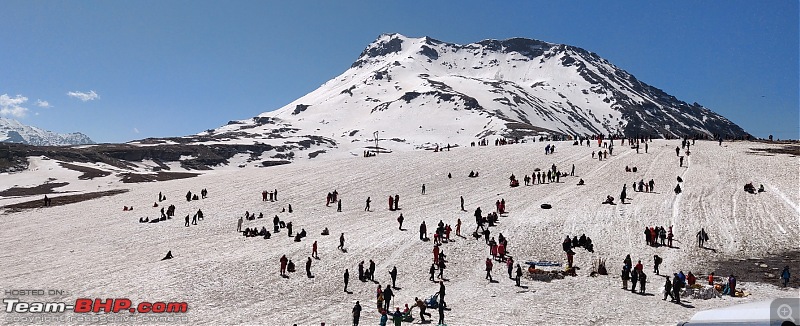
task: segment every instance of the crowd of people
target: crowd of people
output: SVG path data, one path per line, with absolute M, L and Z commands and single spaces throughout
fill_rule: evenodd
M 478 206 L 474 213 L 476 228 L 473 234 L 474 240 L 484 242 L 488 250 L 488 258 L 479 260 L 486 273 L 485 278 L 491 282 L 495 281 L 492 274 L 495 265 L 504 266 L 509 278 L 519 286 L 525 274 L 520 266 L 510 254 L 508 238 L 494 228 L 501 228 L 499 219 L 509 213 L 504 198 L 494 198 L 494 210 L 485 214 Z M 376 258 L 360 260 L 357 265 L 344 269 L 343 278 L 343 291 L 349 293 L 349 269 L 356 268 L 359 281 L 377 283 L 375 307 L 383 323 L 391 316 L 395 320 L 408 320 L 412 317 L 411 309 L 418 308 L 420 321 L 431 315 L 425 311 L 433 307 L 430 300 L 421 300 L 419 295 L 401 311 L 399 304 L 392 313 L 392 303 L 396 298 L 398 269 L 394 266 L 386 272 L 388 279 L 376 278 Z M 435 308 L 440 310 L 440 324 L 446 309 L 444 284 L 446 272 L 450 263 L 444 250 L 452 241 L 451 234 L 453 227 L 440 218 L 433 233 L 432 252 L 433 257 L 429 270 L 429 281 L 440 284 Z M 285 228 L 288 236 L 299 242 L 307 236 L 305 228 L 293 236 L 293 222 L 282 220 L 278 215 L 274 215 L 272 232 L 264 226 L 249 225 L 243 228 L 246 222 L 265 218 L 263 213 L 255 214 L 248 211 L 237 222 L 237 231 L 245 237 L 261 237 L 268 240 Z M 640 259 L 634 266 L 629 254 L 624 260 L 621 274 L 623 289 L 640 294 L 647 293 L 648 276 Z M 686 275 L 681 271 L 665 278 L 664 299 L 671 297 L 673 302 L 680 303 L 681 290 L 696 284 L 697 278 L 691 271 Z M 589 147 L 590 140 L 597 140 L 597 146 L 605 149 L 598 152 L 600 161 L 614 155 L 614 140 L 619 140 L 623 146 L 626 140 L 638 150 L 640 143 L 648 153 L 647 138 L 635 139 L 597 136 L 589 138 L 582 138 L 577 141 L 582 147 L 584 140 Z M 561 178 L 576 176 L 574 163 L 569 173 L 559 171 L 557 165 L 553 165 L 544 171 L 538 169 L 523 178 L 525 186 L 541 184 L 561 183 Z M 566 255 L 566 269 L 575 274 L 574 256 L 576 248 L 582 248 L 591 253 L 596 252 L 591 238 L 583 234 L 579 236 L 566 236 L 561 246 Z M 649 226 L 644 229 L 646 246 L 654 247 L 673 247 L 673 227 Z M 278 259 L 280 266 L 280 276 L 288 278 L 295 270 L 295 264 L 285 254 Z M 635 192 L 654 192 L 654 179 L 647 181 L 643 178 L 631 184 Z M 318 243 L 315 239 L 312 246 L 312 254 L 306 261 L 306 278 L 313 278 L 311 271 L 313 259 L 319 260 Z M 326 206 L 337 205 L 337 212 L 342 212 L 342 203 L 337 189 L 327 193 Z M 736 295 L 736 278 L 732 275 L 725 280 L 723 294 Z M 398 194 L 388 195 L 388 211 L 400 210 Z M 262 192 L 262 202 L 278 202 L 278 190 Z M 357 325 L 364 309 L 358 300 L 353 308 L 353 324 Z M 161 208 L 162 217 L 157 220 L 171 219 L 175 212 L 175 205 L 170 205 L 167 209 Z M 429 241 L 426 220 L 420 223 L 419 236 L 421 241 Z M 661 275 L 659 268 L 664 259 L 658 255 L 653 256 L 653 275 Z M 703 247 L 709 236 L 703 228 L 698 234 L 698 246 Z M 203 213 L 198 209 L 191 223 L 186 215 L 186 226 L 197 224 L 197 220 L 203 220 Z M 345 253 L 345 234 L 341 233 L 338 249 Z M 555 154 L 555 145 L 546 144 L 545 155 Z M 400 213 L 397 219 L 399 231 L 403 231 L 404 216 Z M 516 176 L 512 173 L 509 180 L 512 187 L 520 186 Z M 198 196 L 188 191 L 186 197 L 187 201 L 199 200 Z M 625 183 L 619 200 L 624 204 L 627 197 Z M 648 172 L 634 167 L 624 166 L 627 172 Z M 460 236 L 461 222 L 460 217 L 455 225 L 456 236 Z M 682 144 L 687 156 L 690 144 L 685 138 Z M 788 265 L 781 277 L 788 283 L 789 273 Z M 367 197 L 365 211 L 371 211 L 371 198 Z M 494 142 L 497 146 L 512 143 L 505 140 L 498 140 Z M 614 204 L 614 197 L 608 195 L 604 203 Z M 460 197 L 460 211 L 466 211 L 463 197 Z M 207 189 L 201 189 L 201 198 L 207 198 Z M 470 170 L 469 177 L 477 177 L 478 173 Z M 713 272 L 709 277 L 709 285 L 714 283 Z M 159 203 L 167 198 L 159 192 Z M 682 159 L 680 148 L 676 148 L 676 154 Z M 415 198 L 411 197 L 406 205 L 412 205 Z M 426 186 L 422 184 L 422 195 L 426 194 Z M 748 192 L 756 192 L 749 183 Z M 447 173 L 448 180 L 454 175 Z M 323 235 L 329 234 L 326 227 Z M 592 159 L 597 155 L 593 150 Z M 452 278 L 458 275 L 446 275 Z M 582 178 L 578 184 L 584 183 Z

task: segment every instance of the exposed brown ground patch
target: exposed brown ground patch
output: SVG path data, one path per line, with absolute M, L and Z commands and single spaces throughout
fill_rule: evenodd
M 47 183 L 43 184 L 33 187 L 14 187 L 1 191 L 0 192 L 0 196 L 5 197 L 27 196 L 34 195 L 42 195 L 44 194 L 57 193 L 52 189 L 65 186 L 70 183 L 64 182 L 59 183 Z
M 800 145 L 787 145 L 777 148 L 751 148 L 751 154 L 769 153 L 772 154 L 786 154 L 794 156 L 800 156 Z
M 51 206 L 60 206 L 84 201 L 107 196 L 111 196 L 127 192 L 130 190 L 128 189 L 116 189 L 114 190 L 104 191 L 62 196 L 54 197 L 49 197 L 51 200 Z M 39 208 L 43 208 L 43 199 L 38 199 L 0 207 L 0 209 L 5 209 L 7 213 L 18 212 L 25 209 Z
M 65 168 L 84 173 L 77 178 L 80 180 L 87 180 L 92 179 L 98 177 L 103 177 L 107 176 L 111 174 L 111 172 L 99 170 L 94 168 L 86 167 L 68 163 L 63 162 L 59 162 L 59 166 L 60 165 Z
M 154 181 L 164 181 L 187 178 L 195 177 L 199 175 L 198 173 L 180 172 L 159 172 L 155 174 L 122 173 L 121 177 L 121 181 L 125 183 L 153 182 Z
M 782 282 L 780 276 L 785 266 L 789 266 L 791 275 L 789 286 L 795 288 L 800 287 L 800 283 L 795 275 L 800 272 L 800 251 L 792 251 L 790 252 L 772 255 L 761 258 L 733 259 L 715 262 L 715 275 L 726 278 L 732 274 L 740 281 L 769 283 L 778 286 L 782 286 Z M 761 267 L 765 265 L 768 267 Z

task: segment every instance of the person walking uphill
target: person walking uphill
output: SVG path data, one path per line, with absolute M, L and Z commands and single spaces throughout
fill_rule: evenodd
M 340 243 L 337 249 L 344 251 L 344 247 L 345 240 L 344 233 L 341 233 L 339 240 Z
M 371 210 L 370 209 L 370 204 L 371 200 L 369 196 L 366 200 L 366 205 L 364 210 L 367 211 Z

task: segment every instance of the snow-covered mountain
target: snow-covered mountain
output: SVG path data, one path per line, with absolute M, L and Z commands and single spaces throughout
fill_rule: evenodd
M 384 34 L 368 46 L 347 71 L 327 82 L 314 91 L 275 111 L 263 113 L 251 119 L 231 122 L 225 126 L 198 134 L 240 142 L 301 141 L 310 136 L 321 137 L 336 147 L 348 149 L 354 154 L 375 144 L 374 132 L 378 131 L 379 147 L 388 150 L 425 147 L 435 144 L 458 144 L 462 146 L 481 138 L 537 136 L 542 133 L 570 136 L 600 134 L 648 135 L 658 138 L 689 136 L 713 137 L 718 134 L 733 137 L 747 136 L 744 130 L 727 119 L 696 103 L 688 104 L 647 84 L 595 54 L 577 47 L 521 38 L 482 41 L 464 45 L 442 42 L 428 37 L 412 38 L 397 34 Z
M 25 125 L 16 120 L 0 117 L 0 142 L 20 143 L 38 146 L 62 146 L 71 145 L 92 144 L 96 143 L 87 136 L 79 132 L 64 134 L 59 134 L 32 126 Z

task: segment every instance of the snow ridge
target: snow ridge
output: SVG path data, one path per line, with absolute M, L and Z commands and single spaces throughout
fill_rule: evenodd
M 744 130 L 723 117 L 696 103 L 689 104 L 644 83 L 596 54 L 577 47 L 522 38 L 487 40 L 464 45 L 443 42 L 429 37 L 411 38 L 398 34 L 383 34 L 366 48 L 348 70 L 306 95 L 277 110 L 201 133 L 205 136 L 230 136 L 238 140 L 263 141 L 265 134 L 274 134 L 277 127 L 291 129 L 296 136 L 319 136 L 329 139 L 345 152 L 355 154 L 376 145 L 374 133 L 378 131 L 378 146 L 388 150 L 413 149 L 448 143 L 463 146 L 479 138 L 496 137 L 522 138 L 549 135 L 580 136 L 595 134 L 617 134 L 632 137 L 645 135 L 657 138 L 691 136 L 712 137 L 719 135 L 739 137 L 748 135 Z M 269 119 L 274 123 L 262 124 L 263 119 Z
M 4 118 L 0 117 L 0 142 L 20 143 L 38 146 L 61 146 L 91 144 L 96 143 L 87 136 L 79 132 L 63 134 L 59 134 L 32 126 L 25 125 L 16 120 Z

